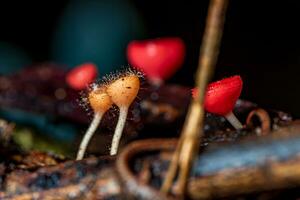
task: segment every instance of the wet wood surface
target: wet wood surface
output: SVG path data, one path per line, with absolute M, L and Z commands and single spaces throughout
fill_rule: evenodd
M 158 191 L 167 168 L 171 150 L 176 146 L 174 141 L 165 139 L 135 142 L 125 145 L 129 140 L 159 137 L 165 138 L 178 136 L 191 97 L 189 88 L 173 85 L 167 85 L 159 88 L 150 86 L 140 92 L 141 99 L 133 105 L 125 132 L 128 139 L 124 141 L 124 151 L 128 155 L 117 158 L 117 166 L 113 157 L 91 157 L 79 162 L 68 160 L 39 152 L 23 153 L 12 145 L 4 146 L 0 149 L 1 160 L 0 169 L 0 199 L 116 199 L 137 198 L 144 199 L 171 198 L 158 195 Z M 205 132 L 198 158 L 193 169 L 193 173 L 189 181 L 189 196 L 194 199 L 219 198 L 228 198 L 266 192 L 291 189 L 300 187 L 300 159 L 298 155 L 300 151 L 299 121 L 291 123 L 291 116 L 282 112 L 268 110 L 267 113 L 270 117 L 270 129 L 274 131 L 265 135 L 261 133 L 266 129 L 260 128 L 261 124 L 254 119 L 245 129 L 236 132 L 222 117 L 206 114 L 204 128 Z M 10 77 L 0 77 L 0 82 L 7 83 L 0 85 L 0 91 L 5 91 L 11 86 L 13 93 L 2 92 L 0 96 L 0 108 L 5 109 L 16 109 L 34 113 L 41 113 L 46 112 L 51 116 L 57 116 L 61 119 L 68 120 L 73 123 L 86 124 L 88 120 L 85 112 L 75 105 L 78 94 L 66 87 L 63 81 L 65 74 L 61 72 L 53 72 L 58 69 L 48 66 L 37 69 L 31 68 Z M 234 111 L 242 122 L 246 121 L 248 114 L 259 107 L 251 102 L 239 100 Z M 115 121 L 111 120 L 113 115 L 107 115 L 102 126 L 107 125 L 108 129 L 102 128 L 102 132 L 109 132 Z M 65 99 L 57 99 L 54 92 L 59 88 L 63 88 L 67 95 Z M 96 139 L 94 144 L 95 152 L 101 147 L 106 147 Z M 33 91 L 38 95 L 34 107 L 31 100 Z M 45 91 L 42 86 L 54 85 Z M 34 85 L 41 86 L 32 90 Z M 176 184 L 172 191 L 176 192 Z M 167 150 L 159 152 L 160 148 Z M 25 72 L 29 76 L 23 76 Z

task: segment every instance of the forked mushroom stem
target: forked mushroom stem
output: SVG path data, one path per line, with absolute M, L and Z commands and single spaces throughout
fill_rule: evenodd
M 82 160 L 83 158 L 88 144 L 95 131 L 99 125 L 101 121 L 103 114 L 99 113 L 95 113 L 94 117 L 90 125 L 83 138 L 78 151 L 77 155 L 76 160 Z
M 128 112 L 128 107 L 123 107 L 125 106 L 121 107 L 120 107 L 118 123 L 117 124 L 113 137 L 110 151 L 110 155 L 116 155 L 118 150 L 119 143 L 122 135 L 123 130 L 125 125 Z
M 224 116 L 236 130 L 242 129 L 243 127 L 243 126 L 233 113 L 234 112 L 232 112 L 228 113 L 228 114 Z

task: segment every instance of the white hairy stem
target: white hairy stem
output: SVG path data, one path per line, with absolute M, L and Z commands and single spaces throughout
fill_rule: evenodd
M 110 152 L 110 155 L 116 155 L 117 153 L 119 144 L 122 134 L 126 121 L 128 111 L 128 107 L 120 107 L 120 110 L 118 122 L 113 136 Z
M 103 114 L 97 113 L 95 113 L 94 117 L 91 123 L 82 140 L 78 151 L 76 160 L 82 160 L 84 156 L 85 152 L 89 142 L 95 131 L 99 125 Z

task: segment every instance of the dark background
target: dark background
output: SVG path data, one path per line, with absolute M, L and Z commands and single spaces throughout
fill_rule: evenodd
M 242 98 L 250 100 L 259 104 L 263 107 L 278 109 L 290 112 L 296 117 L 300 117 L 300 96 L 298 86 L 300 82 L 299 76 L 300 70 L 300 33 L 299 29 L 300 9 L 300 1 L 289 1 L 231 0 L 229 6 L 220 55 L 214 79 L 220 78 L 234 74 L 240 74 L 244 80 L 244 87 Z M 135 0 L 131 1 L 142 15 L 146 29 L 146 37 L 151 38 L 166 36 L 179 36 L 184 40 L 187 46 L 187 54 L 185 64 L 169 82 L 193 86 L 193 74 L 197 66 L 199 47 L 205 23 L 208 1 L 187 1 L 183 0 L 163 1 L 155 1 Z M 33 58 L 35 63 L 50 60 L 50 49 L 53 30 L 57 25 L 60 16 L 70 1 L 62 0 L 58 1 L 0 1 L 0 40 L 14 44 L 22 48 Z

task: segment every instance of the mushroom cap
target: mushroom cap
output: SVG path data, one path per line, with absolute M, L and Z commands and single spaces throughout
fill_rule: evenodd
M 112 101 L 119 107 L 129 107 L 130 105 L 136 97 L 138 93 L 140 86 L 140 81 L 137 75 L 131 74 L 126 76 L 118 78 L 111 83 L 107 85 L 107 91 L 106 89 L 107 94 L 111 97 Z
M 204 106 L 205 110 L 211 113 L 219 115 L 224 116 L 231 112 L 233 109 L 241 93 L 243 85 L 243 81 L 239 75 L 235 75 L 235 76 L 230 77 L 211 83 L 207 86 L 204 103 Z M 192 92 L 193 99 L 198 97 L 198 90 L 197 88 L 193 88 L 191 92 Z
M 107 93 L 106 91 L 106 87 L 99 87 L 101 88 L 97 88 L 89 92 L 88 98 L 89 100 L 90 105 L 94 111 L 95 112 L 104 113 L 111 107 L 113 103 L 110 97 Z
M 81 90 L 85 88 L 86 88 L 86 86 L 90 84 L 94 81 L 98 74 L 97 67 L 95 64 L 91 63 L 84 63 L 82 64 L 77 66 L 71 70 L 70 70 L 66 76 L 66 81 L 67 83 L 72 89 L 77 90 Z
M 243 84 L 241 77 L 237 75 L 231 77 L 223 79 L 219 81 L 214 82 L 208 85 L 206 92 L 205 99 L 205 109 L 209 112 L 220 115 L 224 116 L 225 115 L 232 111 L 241 93 Z
M 185 54 L 185 45 L 182 39 L 175 37 L 163 37 L 149 40 L 137 41 L 131 41 L 127 47 L 127 57 L 129 62 L 132 66 L 145 72 L 145 73 L 151 81 L 161 80 L 165 80 L 171 77 L 182 65 L 184 60 Z

